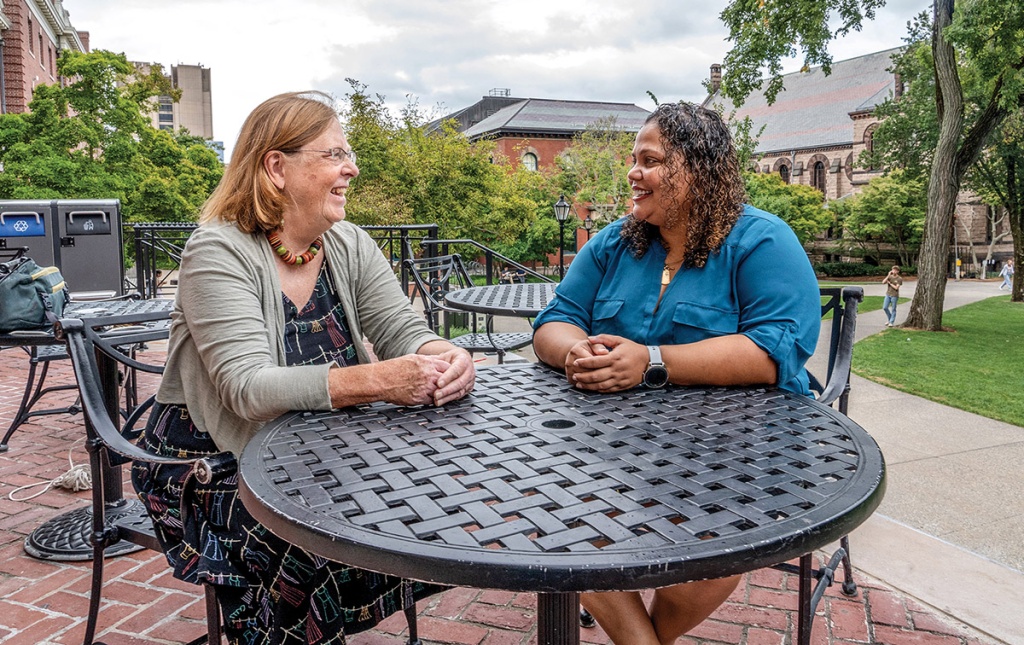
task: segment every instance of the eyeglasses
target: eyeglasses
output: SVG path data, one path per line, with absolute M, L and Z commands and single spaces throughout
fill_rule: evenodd
M 328 150 L 298 149 L 280 150 L 287 154 L 302 152 L 314 152 L 323 154 L 325 159 L 329 159 L 334 163 L 339 165 L 347 159 L 356 165 L 357 160 L 357 153 L 353 150 L 346 150 L 340 147 L 336 147 Z

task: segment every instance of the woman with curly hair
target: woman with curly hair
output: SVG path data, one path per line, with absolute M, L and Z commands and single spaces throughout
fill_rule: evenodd
M 768 384 L 809 395 L 805 362 L 814 351 L 820 327 L 820 302 L 817 282 L 806 255 L 792 230 L 778 217 L 744 204 L 744 190 L 736 153 L 726 124 L 716 112 L 686 103 L 659 105 L 636 136 L 629 176 L 634 210 L 626 217 L 602 229 L 577 255 L 549 306 L 535 320 L 534 349 L 540 360 L 565 372 L 571 386 L 610 393 L 639 386 Z M 708 617 L 735 590 L 738 576 L 656 589 L 649 610 L 638 592 L 585 593 L 581 600 L 616 644 L 669 644 Z

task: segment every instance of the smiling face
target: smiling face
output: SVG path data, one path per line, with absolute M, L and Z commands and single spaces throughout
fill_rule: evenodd
M 670 159 L 656 122 L 649 122 L 638 132 L 632 154 L 634 162 L 627 176 L 632 190 L 633 215 L 637 220 L 645 221 L 654 226 L 672 228 L 678 223 L 680 215 L 684 215 L 689 201 L 690 183 L 688 171 L 684 168 L 675 173 L 671 173 L 672 162 L 678 160 Z
M 288 201 L 283 216 L 286 229 L 290 226 L 320 234 L 328 229 L 335 223 L 345 219 L 346 192 L 352 179 L 358 176 L 359 170 L 353 161 L 347 158 L 339 163 L 330 159 L 326 153 L 315 151 L 326 151 L 334 148 L 351 149 L 339 123 L 335 120 L 321 135 L 305 144 L 298 151 L 280 152 L 278 178 L 275 182 Z

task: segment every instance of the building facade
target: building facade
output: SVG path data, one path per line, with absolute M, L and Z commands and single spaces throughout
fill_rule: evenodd
M 89 33 L 77 31 L 71 23 L 68 11 L 64 9 L 61 0 L 0 0 L 0 109 L 0 113 L 26 113 L 35 87 L 41 84 L 54 84 L 60 82 L 56 66 L 59 55 L 63 50 L 89 52 Z
M 753 135 L 760 132 L 757 149 L 758 160 L 752 170 L 762 173 L 775 173 L 788 183 L 808 185 L 821 191 L 827 201 L 858 193 L 873 178 L 882 175 L 882 168 L 863 168 L 858 162 L 860 154 L 871 147 L 873 132 L 880 120 L 874 115 L 875 108 L 890 97 L 898 97 L 904 88 L 898 76 L 889 71 L 899 47 L 833 63 L 829 76 L 818 67 L 784 76 L 784 89 L 770 106 L 762 93 L 754 91 L 739 109 L 720 94 L 721 66 L 711 65 L 710 94 L 704 101 L 705 107 L 721 107 L 726 115 L 735 110 L 735 119 L 751 118 Z M 991 242 L 992 260 L 985 268 L 989 270 L 1013 255 L 1008 219 L 993 222 L 993 210 L 971 193 L 963 191 L 956 212 L 956 234 L 950 253 L 951 274 L 955 271 L 957 257 L 961 259 L 966 270 L 969 260 L 982 249 L 979 261 L 970 271 L 980 273 Z M 832 230 L 810 249 L 815 260 L 840 260 L 832 252 L 836 246 L 830 236 L 842 233 Z M 891 258 L 871 258 L 881 262 Z
M 498 155 L 530 170 L 540 170 L 555 167 L 557 156 L 591 125 L 602 120 L 614 119 L 616 126 L 626 132 L 638 132 L 650 112 L 633 104 L 587 101 L 523 98 L 512 97 L 509 89 L 493 89 L 477 103 L 436 120 L 427 128 L 437 128 L 442 121 L 453 119 L 457 122 L 457 129 L 473 141 L 494 140 Z M 581 220 L 591 209 L 587 204 L 576 204 L 573 210 Z M 579 228 L 574 249 L 585 243 L 587 232 Z
M 186 128 L 190 134 L 211 140 L 214 138 L 212 112 L 211 70 L 200 65 L 173 65 L 168 76 L 173 87 L 181 91 L 180 99 L 176 102 L 169 96 L 159 96 L 157 110 L 149 114 L 154 128 L 175 132 Z M 134 62 L 135 67 L 147 74 L 152 67 L 153 63 Z

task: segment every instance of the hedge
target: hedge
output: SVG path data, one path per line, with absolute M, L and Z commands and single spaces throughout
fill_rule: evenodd
M 831 262 L 829 263 L 813 263 L 812 266 L 816 274 L 820 276 L 838 278 L 870 276 L 885 276 L 889 271 L 892 265 L 877 266 L 863 263 L 839 262 Z M 916 275 L 916 267 L 901 267 L 901 275 Z

